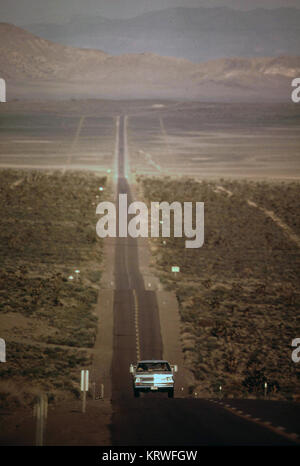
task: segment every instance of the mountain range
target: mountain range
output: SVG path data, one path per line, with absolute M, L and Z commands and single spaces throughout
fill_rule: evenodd
M 148 12 L 133 18 L 125 19 L 110 19 L 95 15 L 75 15 L 63 24 L 47 23 L 28 24 L 23 26 L 26 30 L 46 39 L 75 47 L 91 48 L 103 50 L 112 55 L 149 52 L 161 55 L 188 59 L 194 62 L 204 61 L 221 58 L 236 57 L 259 57 L 285 55 L 298 55 L 300 48 L 300 9 L 292 8 L 263 9 L 259 8 L 248 11 L 237 10 L 225 7 L 205 8 L 206 7 L 195 8 L 177 7 L 160 11 Z
M 300 76 L 300 57 L 294 56 L 239 58 L 225 58 L 196 63 L 183 58 L 163 57 L 153 53 L 127 54 L 114 56 L 99 50 L 76 48 L 55 43 L 38 37 L 12 24 L 0 23 L 0 77 L 6 79 L 8 98 L 37 98 L 41 99 L 58 98 L 157 98 L 232 101 L 253 100 L 290 101 L 292 79 Z

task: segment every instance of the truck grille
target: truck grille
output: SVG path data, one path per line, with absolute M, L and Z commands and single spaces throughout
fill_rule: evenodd
M 154 381 L 154 378 L 152 377 L 149 377 L 145 378 L 141 378 L 140 380 L 143 385 L 149 385 L 149 386 L 153 385 Z

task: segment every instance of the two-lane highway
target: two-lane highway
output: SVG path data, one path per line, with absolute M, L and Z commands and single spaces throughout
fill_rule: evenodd
M 116 238 L 115 257 L 114 327 L 114 339 L 112 369 L 112 401 L 113 405 L 112 436 L 112 445 L 265 445 L 292 445 L 293 441 L 258 423 L 244 418 L 218 404 L 211 401 L 190 398 L 170 399 L 164 394 L 147 394 L 138 399 L 134 399 L 129 370 L 129 364 L 137 360 L 137 351 L 140 351 L 141 359 L 162 358 L 162 343 L 158 310 L 155 292 L 145 290 L 144 283 L 139 267 L 137 240 L 130 237 Z M 118 155 L 118 180 L 116 194 L 127 194 L 129 204 L 133 201 L 126 175 L 127 160 L 126 133 L 126 119 L 122 115 L 119 120 Z
M 132 388 L 129 373 L 129 364 L 137 361 L 137 349 L 139 345 L 141 358 L 162 358 L 162 344 L 158 312 L 155 293 L 151 291 L 145 290 L 143 278 L 139 270 L 139 266 L 137 240 L 129 236 L 122 238 L 116 238 L 115 257 L 115 273 L 114 312 L 114 342 L 112 368 L 112 390 L 114 402 L 124 397 L 128 399 L 132 397 Z M 128 203 L 132 203 L 132 197 L 125 173 L 126 153 L 125 117 L 123 115 L 119 121 L 118 175 L 117 190 L 117 201 L 119 194 L 127 194 Z M 135 294 L 138 308 L 138 320 L 136 318 L 134 293 Z M 119 222 L 119 213 L 117 208 L 117 230 Z

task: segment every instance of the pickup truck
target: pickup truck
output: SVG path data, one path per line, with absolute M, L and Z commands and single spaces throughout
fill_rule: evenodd
M 170 365 L 168 361 L 162 360 L 143 360 L 135 364 L 130 364 L 130 372 L 132 375 L 133 389 L 135 397 L 139 397 L 141 392 L 167 392 L 169 398 L 174 398 L 174 373 L 178 371 L 177 365 Z

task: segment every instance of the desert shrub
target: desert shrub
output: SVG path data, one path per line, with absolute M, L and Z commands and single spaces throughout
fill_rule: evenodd
M 231 383 L 235 394 L 261 393 L 261 386 L 266 380 L 272 393 L 289 394 L 298 381 L 296 371 L 290 369 L 290 356 L 285 348 L 300 331 L 299 323 L 296 319 L 300 303 L 300 294 L 298 289 L 300 257 L 298 250 L 286 234 L 262 209 L 270 209 L 289 226 L 300 232 L 299 213 L 299 183 L 277 183 L 241 181 L 197 181 L 190 179 L 139 177 L 144 196 L 148 202 L 155 201 L 180 202 L 202 200 L 205 204 L 205 241 L 203 247 L 197 250 L 186 250 L 183 239 L 169 238 L 164 245 L 159 239 L 153 241 L 157 274 L 165 288 L 176 294 L 183 331 L 185 335 L 183 340 L 186 362 L 197 378 L 206 374 L 207 383 L 212 385 L 217 374 L 223 374 L 225 385 Z M 261 354 L 265 364 L 248 364 L 255 351 Z M 170 264 L 180 264 L 180 275 L 176 278 L 170 273 Z M 219 184 L 232 192 L 230 196 L 218 189 Z M 256 203 L 262 208 L 255 208 L 247 203 L 248 198 Z M 219 344 L 223 351 L 223 359 L 215 351 Z M 193 338 L 195 342 L 193 352 L 190 343 Z

